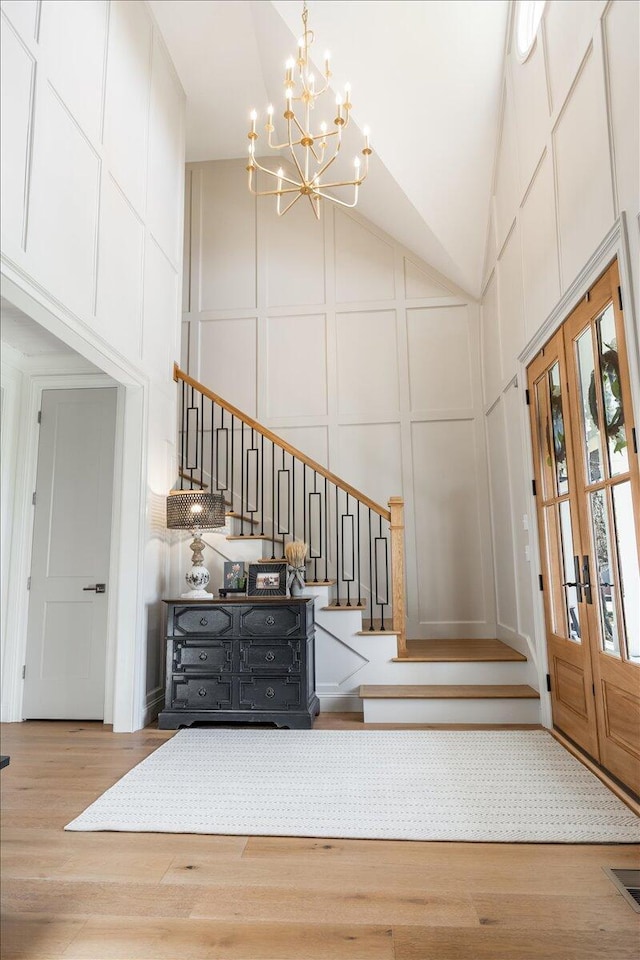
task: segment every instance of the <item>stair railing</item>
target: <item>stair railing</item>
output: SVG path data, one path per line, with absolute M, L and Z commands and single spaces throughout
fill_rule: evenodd
M 335 582 L 335 607 L 361 609 L 369 613 L 368 630 L 391 630 L 398 635 L 398 655 L 406 655 L 403 498 L 390 497 L 388 510 L 216 394 L 174 365 L 174 377 L 179 390 L 178 485 L 180 489 L 209 488 L 224 495 L 231 515 L 237 518 L 241 537 L 258 536 L 271 546 L 267 560 L 283 559 L 286 541 L 301 540 L 308 544 L 307 561 L 311 576 L 307 583 L 328 584 Z

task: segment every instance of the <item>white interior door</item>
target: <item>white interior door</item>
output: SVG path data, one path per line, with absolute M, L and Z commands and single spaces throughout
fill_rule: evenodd
M 116 402 L 116 387 L 93 389 L 47 390 L 42 393 L 42 415 L 39 441 L 23 711 L 24 719 L 103 719 L 104 710 L 108 574 L 109 569 Z M 105 592 L 95 592 L 97 584 L 105 584 Z

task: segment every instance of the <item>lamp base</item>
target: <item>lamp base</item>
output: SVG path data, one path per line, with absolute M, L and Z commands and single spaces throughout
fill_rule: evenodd
M 204 589 L 209 584 L 210 576 L 208 570 L 201 563 L 195 564 L 186 572 L 185 579 L 187 586 L 191 588 L 189 592 L 182 594 L 182 598 L 197 599 L 203 599 L 210 598 L 212 595 Z

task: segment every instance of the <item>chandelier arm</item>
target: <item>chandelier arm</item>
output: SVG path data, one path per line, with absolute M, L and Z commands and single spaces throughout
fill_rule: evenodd
M 258 160 L 254 156 L 253 162 L 256 167 L 264 173 L 274 177 L 278 178 L 277 172 L 271 170 L 261 165 Z M 282 177 L 279 178 L 295 187 L 295 188 L 299 189 L 301 184 L 296 181 L 283 173 Z
M 355 186 L 354 199 L 352 203 L 349 203 L 331 195 L 326 194 L 321 190 L 317 190 L 315 191 L 318 196 L 344 207 L 348 208 L 352 208 L 357 205 L 358 191 L 358 185 L 356 182 Z
M 280 217 L 284 215 L 300 198 L 302 195 L 299 191 L 296 197 L 293 198 L 284 209 L 285 210 L 280 210 L 278 204 L 277 211 L 277 215 Z

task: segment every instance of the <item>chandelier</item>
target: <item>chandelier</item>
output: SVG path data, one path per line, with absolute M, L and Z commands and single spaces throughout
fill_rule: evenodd
M 268 106 L 265 129 L 269 148 L 276 151 L 289 151 L 285 155 L 289 161 L 286 172 L 281 166 L 276 172 L 263 166 L 256 157 L 256 146 L 259 136 L 256 130 L 257 112 L 253 109 L 250 114 L 248 177 L 249 189 L 254 196 L 275 196 L 277 215 L 282 217 L 303 195 L 308 198 L 317 219 L 320 219 L 320 200 L 325 199 L 349 208 L 355 207 L 358 199 L 358 191 L 368 172 L 368 159 L 372 152 L 369 143 L 369 129 L 364 127 L 363 163 L 358 156 L 354 161 L 353 179 L 331 179 L 330 169 L 340 154 L 343 132 L 348 126 L 352 107 L 350 84 L 345 85 L 344 95 L 338 93 L 330 110 L 336 114 L 331 124 L 313 118 L 312 113 L 316 108 L 316 102 L 325 94 L 329 94 L 331 53 L 326 52 L 324 58 L 324 74 L 317 83 L 309 61 L 309 51 L 315 36 L 307 27 L 308 13 L 305 1 L 302 15 L 303 33 L 298 42 L 297 58 L 290 57 L 287 61 L 284 82 L 286 140 L 282 143 L 274 143 L 274 107 Z M 275 189 L 258 190 L 254 181 L 257 170 L 278 182 Z M 327 190 L 349 191 L 349 199 L 343 199 Z

